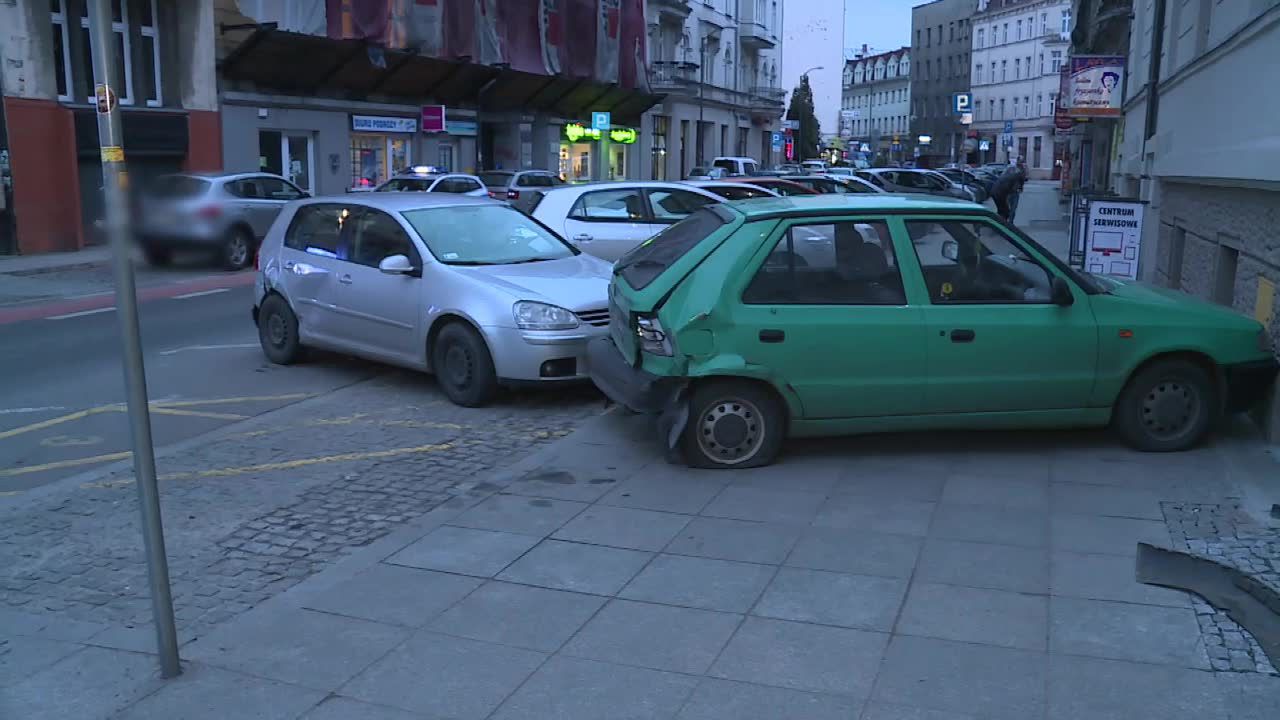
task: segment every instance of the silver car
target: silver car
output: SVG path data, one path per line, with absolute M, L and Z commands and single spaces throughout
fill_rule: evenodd
M 442 172 L 428 166 L 418 166 L 396 174 L 374 189 L 374 192 L 424 192 L 458 194 L 474 197 L 488 197 L 488 192 L 479 178 L 470 174 Z
M 586 252 L 612 262 L 640 243 L 707 204 L 724 202 L 720 196 L 698 187 L 682 183 L 622 181 L 593 183 L 546 189 L 522 199 L 514 205 L 562 235 Z
M 489 197 L 500 200 L 517 201 L 523 192 L 539 188 L 548 188 L 567 184 L 559 176 L 549 171 L 541 170 L 525 170 L 519 171 L 495 170 L 482 172 L 477 176 L 486 187 Z
M 893 169 L 877 168 L 857 172 L 857 176 L 890 193 L 913 193 L 937 195 L 972 201 L 974 196 L 961 186 L 952 182 L 944 176 L 933 171 L 912 169 Z
M 202 249 L 216 254 L 221 264 L 232 271 L 242 269 L 253 263 L 256 248 L 286 204 L 310 195 L 282 177 L 263 173 L 236 173 L 232 174 L 175 174 L 158 177 L 141 195 L 137 236 L 147 259 L 153 266 L 171 263 L 173 251 L 184 249 Z
M 472 407 L 487 403 L 501 384 L 584 380 L 586 342 L 608 331 L 607 291 L 612 266 L 580 251 L 537 222 L 505 204 L 457 195 L 426 193 L 365 193 L 308 200 L 289 206 L 272 227 L 262 247 L 253 314 L 264 353 L 270 361 L 285 365 L 297 361 L 305 347 L 323 348 L 433 373 L 445 394 L 456 404 Z

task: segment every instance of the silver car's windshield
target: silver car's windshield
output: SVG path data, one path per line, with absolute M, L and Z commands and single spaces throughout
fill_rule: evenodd
M 454 265 L 493 265 L 554 260 L 577 255 L 578 251 L 532 219 L 509 207 L 497 205 L 475 205 L 410 210 L 401 213 L 427 245 L 433 256 L 442 263 Z

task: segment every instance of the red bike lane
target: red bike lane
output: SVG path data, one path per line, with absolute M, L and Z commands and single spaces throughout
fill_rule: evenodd
M 47 318 L 101 309 L 116 306 L 116 297 L 114 291 L 101 294 L 77 298 L 61 299 L 0 309 L 0 325 Z M 253 284 L 256 273 L 252 270 L 238 273 L 206 277 L 137 289 L 138 302 L 146 302 L 199 292 L 248 286 Z

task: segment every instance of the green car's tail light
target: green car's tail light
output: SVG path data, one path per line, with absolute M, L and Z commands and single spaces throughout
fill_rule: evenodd
M 646 317 L 642 316 L 637 318 L 636 333 L 640 340 L 640 347 L 642 351 L 655 355 L 666 356 L 673 356 L 673 348 L 669 338 L 657 317 L 653 316 Z

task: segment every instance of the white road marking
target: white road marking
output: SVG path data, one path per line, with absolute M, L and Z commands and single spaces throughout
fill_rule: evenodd
M 65 406 L 42 406 L 38 407 L 24 407 L 0 409 L 0 415 L 32 413 L 40 412 L 66 410 Z
M 241 343 L 237 344 L 201 345 L 186 346 L 162 351 L 158 354 L 162 356 L 167 356 L 186 351 L 200 351 L 230 349 L 241 349 L 256 348 L 260 347 L 260 343 Z
M 51 320 L 62 320 L 109 312 L 113 312 L 117 309 L 113 306 L 81 311 L 59 315 L 49 316 L 44 319 Z
M 230 288 L 216 288 L 213 289 L 182 294 L 173 296 L 172 299 L 187 299 L 229 292 Z

